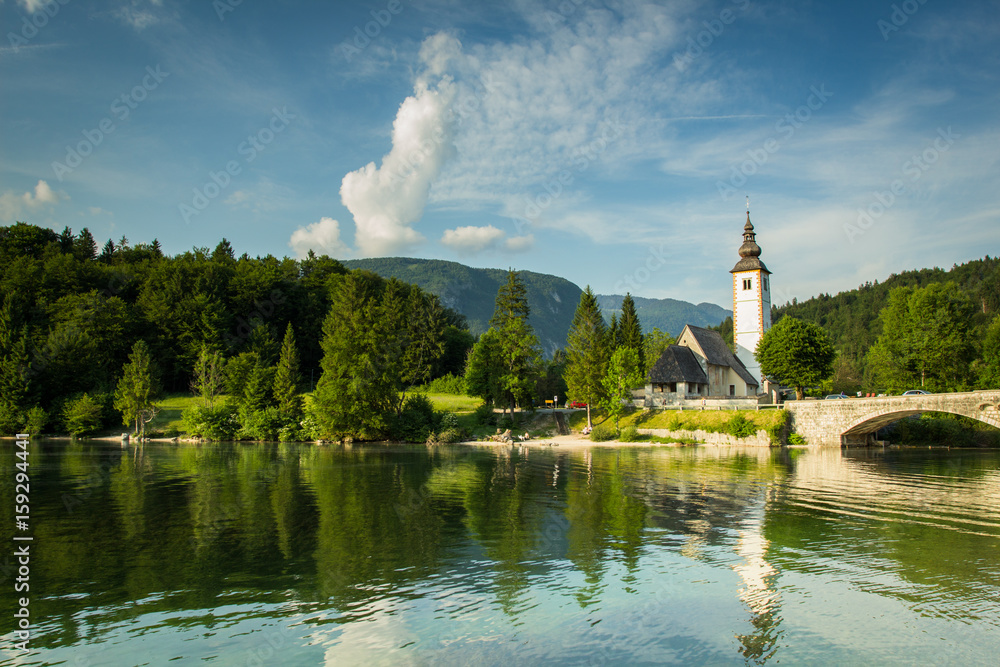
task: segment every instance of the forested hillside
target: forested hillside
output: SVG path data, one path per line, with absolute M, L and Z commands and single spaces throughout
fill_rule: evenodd
M 473 268 L 455 262 L 397 257 L 350 260 L 345 262 L 346 267 L 368 270 L 387 278 L 392 277 L 416 285 L 440 298 L 443 304 L 466 317 L 470 331 L 475 335 L 485 332 L 493 315 L 498 290 L 509 278 L 506 270 Z M 546 355 L 550 357 L 566 344 L 566 337 L 582 290 L 570 281 L 556 276 L 520 270 L 519 275 L 527 290 L 528 305 L 531 311 L 529 322 L 538 338 Z
M 236 256 L 225 238 L 213 250 L 198 248 L 172 257 L 164 256 L 157 243 L 106 242 L 101 253 L 87 228 L 75 235 L 68 227 L 60 235 L 48 229 L 20 223 L 0 229 L 0 430 L 10 433 L 25 427 L 26 414 L 49 421 L 50 431 L 58 431 L 66 403 L 87 393 L 102 408 L 105 425 L 113 425 L 112 397 L 135 344 L 143 340 L 155 367 L 156 382 L 165 392 L 186 392 L 191 386 L 195 364 L 205 352 L 218 353 L 227 364 L 243 365 L 245 373 L 229 373 L 229 377 L 247 377 L 259 366 L 261 381 L 274 373 L 282 342 L 290 324 L 297 348 L 300 390 L 310 390 L 320 377 L 322 327 L 331 310 L 331 294 L 350 271 L 337 261 L 325 256 L 296 261 L 288 258 Z M 440 324 L 430 344 L 443 350 L 420 381 L 449 372 L 461 375 L 471 339 L 459 314 L 441 307 L 437 298 L 404 284 L 386 290 L 387 281 L 367 272 L 360 272 L 370 294 L 392 293 L 403 305 L 394 309 L 416 323 L 425 315 Z M 261 392 L 264 407 L 271 399 L 271 385 Z M 231 390 L 243 391 L 238 381 Z
M 632 296 L 644 333 L 656 328 L 675 337 L 679 335 L 685 325 L 689 324 L 701 327 L 714 327 L 720 325 L 727 317 L 731 317 L 732 312 L 717 305 L 705 302 L 696 305 L 688 302 L 672 299 L 654 299 Z M 610 321 L 612 314 L 620 317 L 623 295 L 596 295 L 597 302 L 606 321 Z
M 773 322 L 786 315 L 818 324 L 826 330 L 840 355 L 834 381 L 845 381 L 844 388 L 852 386 L 848 378 L 855 380 L 856 384 L 863 385 L 867 373 L 870 377 L 869 351 L 883 333 L 883 309 L 890 305 L 890 296 L 894 289 L 905 288 L 911 291 L 937 284 L 949 300 L 962 302 L 967 313 L 969 354 L 974 364 L 983 362 L 983 343 L 987 336 L 989 327 L 1000 311 L 1000 259 L 987 257 L 954 266 L 948 271 L 939 268 L 915 270 L 892 275 L 883 282 L 867 283 L 856 289 L 834 295 L 824 294 L 799 303 L 795 302 L 771 309 Z M 937 332 L 934 336 L 943 344 L 945 333 Z M 925 316 L 922 321 L 912 327 L 930 325 Z

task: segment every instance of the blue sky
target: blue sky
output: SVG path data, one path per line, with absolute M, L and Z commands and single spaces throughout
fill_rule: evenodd
M 590 0 L 495 3 L 390 0 L 360 3 L 318 2 L 2 0 L 0 61 L 0 225 L 23 221 L 56 229 L 89 227 L 97 239 L 159 240 L 169 255 L 228 238 L 238 253 L 302 256 L 309 248 L 339 258 L 403 255 L 558 274 L 598 292 L 732 304 L 728 271 L 738 258 L 747 194 L 777 303 L 846 289 L 911 268 L 953 265 L 1000 251 L 1000 2 L 919 0 L 900 2 L 601 2 Z

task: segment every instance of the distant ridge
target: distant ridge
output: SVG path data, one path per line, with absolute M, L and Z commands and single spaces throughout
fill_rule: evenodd
M 405 282 L 415 284 L 439 297 L 444 304 L 467 317 L 471 333 L 477 335 L 485 331 L 493 314 L 497 290 L 507 279 L 507 270 L 474 268 L 452 261 L 394 257 L 351 260 L 343 262 L 348 268 L 367 270 L 387 278 L 394 277 Z M 576 284 L 557 276 L 521 270 L 521 276 L 526 285 L 531 312 L 530 321 L 547 356 L 551 357 L 557 349 L 565 347 L 568 332 L 582 291 Z M 634 297 L 643 332 L 648 332 L 655 327 L 677 336 L 685 324 L 707 327 L 720 324 L 731 312 L 711 303 L 694 304 L 672 299 L 653 299 Z M 598 295 L 597 300 L 607 321 L 620 308 L 623 295 Z
M 670 299 L 653 299 L 633 296 L 638 316 L 644 333 L 650 332 L 654 327 L 674 336 L 678 336 L 686 324 L 707 328 L 719 325 L 727 317 L 731 316 L 732 312 L 717 305 L 705 302 L 696 305 L 685 301 Z M 613 313 L 620 315 L 620 309 L 624 295 L 595 295 L 606 320 L 610 320 Z

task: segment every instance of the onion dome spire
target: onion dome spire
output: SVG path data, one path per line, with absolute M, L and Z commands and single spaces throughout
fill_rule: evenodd
M 760 246 L 756 243 L 754 227 L 750 220 L 749 203 L 749 198 L 747 198 L 747 216 L 743 231 L 743 242 L 738 251 L 741 258 L 730 272 L 733 273 L 741 271 L 760 270 L 770 273 L 766 267 L 759 259 L 761 252 Z

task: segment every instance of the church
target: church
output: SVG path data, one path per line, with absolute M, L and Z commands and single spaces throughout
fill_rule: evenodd
M 758 342 L 771 325 L 770 272 L 760 259 L 761 252 L 750 217 L 749 206 L 743 232 L 743 242 L 738 251 L 740 258 L 732 270 L 734 353 L 717 331 L 689 325 L 684 327 L 675 345 L 669 346 L 651 368 L 646 379 L 644 407 L 681 406 L 690 401 L 702 404 L 709 399 L 714 403 L 721 401 L 756 401 L 764 385 L 760 369 L 753 353 Z

